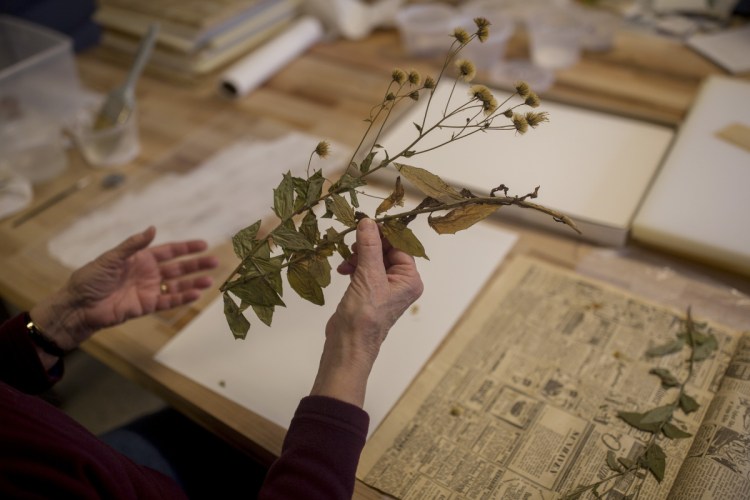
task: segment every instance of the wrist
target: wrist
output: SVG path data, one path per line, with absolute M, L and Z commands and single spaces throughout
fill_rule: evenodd
M 77 338 L 83 338 L 84 326 L 80 318 L 71 296 L 67 291 L 62 290 L 41 301 L 30 310 L 28 314 L 29 318 L 34 324 L 38 330 L 42 332 L 43 337 L 56 345 L 64 351 L 70 351 L 78 347 Z
M 319 368 L 310 395 L 328 396 L 361 407 L 364 403 L 367 382 L 377 353 L 372 355 L 355 348 L 351 349 L 348 345 L 327 337 L 321 358 Z

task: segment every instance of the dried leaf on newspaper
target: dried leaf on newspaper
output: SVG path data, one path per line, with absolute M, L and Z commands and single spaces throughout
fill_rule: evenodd
M 651 348 L 646 351 L 646 356 L 651 357 L 658 357 L 663 356 L 674 353 L 680 351 L 684 347 L 685 343 L 684 338 L 679 338 L 672 341 L 662 345 Z
M 647 449 L 643 460 L 645 465 L 651 472 L 659 483 L 663 480 L 666 466 L 666 454 L 658 444 L 652 443 Z
M 661 379 L 662 387 L 667 388 L 680 386 L 681 382 L 668 370 L 663 368 L 653 368 L 648 372 L 657 376 Z
M 700 406 L 695 399 L 683 392 L 680 394 L 679 403 L 681 409 L 687 414 L 696 411 Z
M 676 439 L 687 438 L 693 435 L 670 423 L 665 423 L 662 429 L 665 436 L 671 439 Z

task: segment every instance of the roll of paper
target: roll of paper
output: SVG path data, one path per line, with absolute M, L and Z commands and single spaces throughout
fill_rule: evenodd
M 316 18 L 309 16 L 304 16 L 294 22 L 281 34 L 257 49 L 228 69 L 221 78 L 219 89 L 220 93 L 231 98 L 238 98 L 252 91 L 277 72 L 288 63 L 303 52 L 323 36 L 323 26 Z

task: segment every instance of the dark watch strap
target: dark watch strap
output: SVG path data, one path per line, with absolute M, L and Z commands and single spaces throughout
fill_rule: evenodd
M 44 336 L 40 329 L 35 324 L 27 312 L 24 317 L 26 325 L 27 331 L 33 343 L 47 353 L 54 356 L 59 357 L 65 356 L 66 352 L 51 340 Z

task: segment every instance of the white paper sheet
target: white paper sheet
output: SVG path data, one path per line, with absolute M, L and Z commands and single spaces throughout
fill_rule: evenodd
M 226 324 L 220 296 L 156 355 L 157 360 L 198 383 L 221 394 L 287 429 L 300 398 L 309 393 L 317 369 L 324 338 L 324 327 L 348 284 L 349 278 L 334 274 L 332 284 L 325 289 L 326 305 L 319 307 L 300 299 L 286 285 L 284 299 L 288 308 L 277 308 L 271 329 L 248 313 L 252 326 L 246 340 L 234 340 Z M 369 381 L 365 407 L 371 418 L 370 433 L 376 428 L 433 352 L 516 241 L 517 236 L 488 223 L 481 223 L 455 235 L 438 236 L 420 218 L 410 225 L 423 243 L 430 260 L 417 259 L 426 291 L 413 308 L 399 320 L 386 339 Z M 359 196 L 363 206 L 380 201 Z
M 156 243 L 187 239 L 205 239 L 211 247 L 229 241 L 234 233 L 258 219 L 268 216 L 272 202 L 270 192 L 281 181 L 283 173 L 290 171 L 296 175 L 303 175 L 306 164 L 319 139 L 305 134 L 291 133 L 279 139 L 266 141 L 243 139 L 216 153 L 194 170 L 186 174 L 169 173 L 141 190 L 128 191 L 114 202 L 80 218 L 48 243 L 48 250 L 53 257 L 72 269 L 79 267 L 120 242 L 127 236 L 143 230 L 152 223 L 157 229 Z M 344 160 L 344 150 L 334 145 L 332 157 L 315 167 L 335 168 Z

